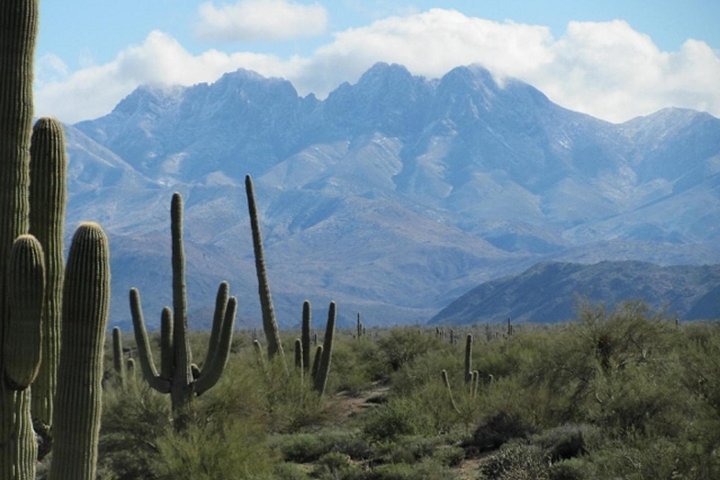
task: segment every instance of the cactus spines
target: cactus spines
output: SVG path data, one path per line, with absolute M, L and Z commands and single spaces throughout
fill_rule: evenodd
M 48 426 L 52 425 L 52 404 L 57 385 L 57 370 L 60 352 L 60 326 L 63 274 L 63 231 L 67 193 L 66 182 L 67 159 L 62 125 L 56 120 L 49 118 L 40 118 L 35 124 L 32 130 L 29 197 L 30 199 L 29 232 L 36 237 L 43 247 L 45 257 L 46 289 L 43 311 L 43 359 L 38 376 L 32 387 L 32 412 L 34 420 Z
M 306 299 L 303 303 L 302 316 L 301 335 L 302 361 L 303 367 L 306 371 L 310 369 L 310 359 L 311 325 L 311 303 Z
M 314 389 L 322 396 L 325 390 L 331 362 L 336 316 L 336 306 L 335 302 L 330 302 L 328 311 L 328 315 L 322 353 L 317 371 L 314 377 Z
M 109 242 L 101 227 L 93 223 L 82 223 L 73 236 L 68 258 L 63 289 L 62 334 L 63 344 L 58 373 L 58 386 L 55 400 L 53 434 L 54 439 L 53 456 L 49 476 L 50 480 L 70 479 L 93 480 L 96 474 L 97 448 L 100 428 L 104 341 L 109 308 L 110 290 Z
M 161 370 L 158 374 L 152 355 L 144 322 L 139 292 L 134 288 L 130 290 L 130 305 L 139 358 L 143 375 L 151 387 L 161 393 L 170 393 L 175 429 L 182 430 L 187 426 L 191 413 L 192 400 L 216 384 L 224 369 L 229 355 L 236 312 L 237 302 L 234 297 L 228 297 L 228 286 L 224 282 L 220 284 L 217 295 L 213 325 L 207 356 L 201 370 L 193 363 L 187 333 L 187 306 L 182 220 L 183 207 L 181 194 L 175 193 L 172 198 L 171 209 L 172 262 L 173 290 L 173 311 L 167 308 L 163 310 L 161 321 Z
M 267 345 L 267 353 L 270 360 L 276 356 L 280 357 L 281 361 L 287 370 L 282 344 L 280 339 L 279 330 L 275 316 L 265 262 L 261 231 L 260 229 L 256 204 L 254 194 L 254 188 L 251 176 L 247 175 L 245 179 L 246 190 L 253 242 L 253 246 L 258 284 L 258 288 L 261 306 L 263 325 L 263 329 L 266 337 Z
M 464 364 L 464 378 L 466 384 L 470 384 L 472 380 L 472 354 L 473 338 L 472 334 L 467 334 L 466 339 L 465 351 Z

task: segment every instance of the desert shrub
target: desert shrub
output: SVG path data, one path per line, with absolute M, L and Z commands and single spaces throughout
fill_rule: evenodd
M 223 424 L 205 428 L 193 425 L 187 431 L 179 433 L 170 431 L 157 439 L 159 454 L 151 469 L 159 480 L 214 480 L 220 478 L 230 480 L 250 480 L 273 479 L 273 465 L 278 462 L 277 456 L 266 444 L 263 432 L 255 426 L 249 426 L 240 421 L 229 420 Z
M 338 452 L 329 452 L 318 459 L 314 467 L 312 474 L 314 478 L 331 480 L 352 477 L 359 471 L 358 467 L 354 465 L 348 455 Z
M 401 436 L 428 433 L 431 429 L 431 420 L 414 399 L 403 397 L 391 399 L 386 403 L 363 414 L 361 420 L 361 427 L 364 434 L 373 440 L 380 440 L 395 439 Z
M 451 470 L 431 460 L 426 460 L 421 462 L 410 464 L 405 463 L 387 464 L 377 466 L 361 478 L 364 480 L 414 480 L 418 479 L 431 480 L 451 480 L 458 477 Z
M 549 464 L 541 448 L 535 445 L 531 445 L 522 443 L 512 443 L 505 446 L 498 452 L 481 465 L 480 470 L 484 478 L 492 480 L 549 480 Z
M 312 463 L 327 453 L 335 452 L 344 454 L 355 460 L 367 459 L 372 453 L 371 448 L 364 439 L 350 431 L 336 430 L 323 430 L 313 433 L 302 433 L 279 435 L 271 441 L 272 446 L 279 450 L 286 461 L 301 463 Z
M 149 475 L 150 466 L 160 454 L 156 439 L 171 429 L 169 404 L 166 397 L 152 390 L 141 382 L 143 378 L 138 378 L 138 383 L 125 391 L 118 387 L 107 388 L 103 395 L 103 406 L 99 453 L 98 471 L 100 476 L 107 479 L 126 480 L 134 480 L 138 478 L 155 478 Z
M 273 478 L 276 480 L 310 480 L 310 477 L 301 466 L 291 463 L 277 463 L 273 470 Z
M 329 391 L 347 391 L 351 394 L 357 394 L 372 387 L 374 382 L 387 377 L 387 367 L 383 365 L 377 344 L 369 338 L 361 337 L 360 339 L 344 338 L 336 343 L 333 349 L 333 357 L 331 371 L 329 378 Z
M 572 424 L 566 424 L 550 429 L 544 431 L 531 437 L 530 441 L 541 448 L 552 462 L 573 458 L 586 454 L 592 449 L 597 447 L 601 440 L 602 434 L 596 426 L 585 424 L 578 425 Z
M 441 342 L 437 337 L 427 332 L 422 331 L 416 328 L 396 328 L 391 330 L 389 334 L 378 341 L 378 346 L 386 367 L 391 371 L 396 371 L 419 356 L 426 352 L 438 349 Z
M 557 462 L 551 464 L 548 471 L 550 480 L 584 480 L 592 477 L 589 477 L 587 472 L 588 468 L 587 464 L 588 464 L 587 460 L 580 458 L 573 458 Z
M 534 432 L 534 428 L 529 425 L 518 415 L 504 412 L 499 412 L 482 421 L 475 430 L 471 438 L 464 443 L 465 450 L 472 450 L 475 452 L 484 452 L 497 449 L 507 442 L 513 439 L 522 439 Z
M 464 449 L 458 446 L 441 446 L 443 447 L 436 448 L 432 454 L 432 459 L 441 465 L 448 467 L 456 467 L 460 465 L 465 458 L 465 453 Z

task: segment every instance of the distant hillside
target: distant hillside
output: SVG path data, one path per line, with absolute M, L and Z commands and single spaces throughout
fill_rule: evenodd
M 613 262 L 606 261 L 591 265 L 553 262 L 538 264 L 519 275 L 484 283 L 465 294 L 439 312 L 429 323 L 436 324 L 461 324 L 502 321 L 508 318 L 523 322 L 552 322 L 566 320 L 575 317 L 578 304 L 582 301 L 604 305 L 611 308 L 627 300 L 642 300 L 650 306 L 687 320 L 720 318 L 720 265 L 702 266 L 671 266 L 663 267 L 648 263 L 631 261 Z

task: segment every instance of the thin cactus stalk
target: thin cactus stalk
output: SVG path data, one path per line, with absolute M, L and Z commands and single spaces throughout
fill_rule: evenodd
M 54 408 L 55 415 L 53 428 L 54 444 L 49 480 L 94 480 L 96 475 L 97 452 L 100 427 L 102 398 L 103 354 L 106 326 L 109 313 L 110 287 L 109 247 L 107 237 L 99 225 L 92 223 L 82 223 L 76 231 L 72 240 L 65 273 L 62 320 L 63 344 L 58 372 L 58 385 Z
M 46 427 L 51 427 L 53 400 L 57 386 L 57 371 L 60 352 L 60 326 L 64 264 L 63 263 L 63 232 L 67 194 L 66 180 L 67 162 L 63 130 L 61 123 L 51 118 L 41 118 L 34 124 L 31 143 L 30 182 L 29 197 L 30 201 L 29 232 L 36 237 L 43 247 L 45 257 L 46 289 L 43 311 L 43 330 L 42 343 L 43 359 L 38 376 L 32 387 L 32 414 L 35 422 L 39 422 Z
M 358 339 L 362 337 L 364 328 L 361 320 L 360 313 L 357 313 L 356 328 L 356 334 Z
M 472 373 L 472 399 L 477 398 L 478 391 L 479 389 L 480 375 L 478 370 L 474 370 Z
M 335 302 L 330 302 L 323 346 L 322 356 L 315 376 L 314 377 L 314 389 L 322 396 L 325 391 L 331 362 L 336 318 L 336 306 Z
M 122 339 L 122 335 L 120 330 L 118 327 L 114 327 L 112 331 L 112 337 L 113 369 L 117 383 L 124 387 L 126 383 L 126 375 Z
M 306 299 L 303 303 L 301 333 L 303 369 L 307 371 L 310 368 L 311 334 L 311 303 Z
M 201 370 L 192 361 L 192 354 L 188 343 L 187 299 L 186 290 L 182 219 L 183 208 L 181 195 L 174 193 L 171 205 L 171 225 L 173 288 L 173 311 L 164 308 L 161 321 L 161 370 L 158 372 L 153 359 L 145 326 L 139 292 L 134 288 L 130 290 L 130 305 L 139 358 L 144 377 L 151 387 L 161 393 L 170 393 L 175 429 L 184 430 L 188 425 L 191 414 L 192 400 L 214 386 L 220 378 L 228 360 L 237 306 L 235 297 L 228 297 L 228 286 L 224 282 L 220 284 L 218 291 L 212 331 L 206 359 Z
M 317 376 L 317 375 L 321 361 L 323 350 L 323 345 L 317 345 L 316 347 L 315 354 L 312 365 L 311 374 L 311 378 L 314 380 Z
M 472 355 L 473 337 L 471 333 L 466 336 L 466 341 L 464 363 L 464 375 L 465 383 L 469 385 L 472 380 Z
M 447 372 L 444 368 L 441 372 L 441 376 L 448 395 L 451 406 L 455 412 L 460 413 L 460 411 L 455 401 Z
M 276 356 L 280 357 L 282 364 L 287 368 L 277 322 L 275 315 L 265 262 L 263 245 L 254 193 L 254 188 L 251 176 L 247 175 L 245 179 L 246 190 L 253 242 L 253 246 L 258 284 L 258 288 L 261 306 L 263 325 L 263 329 L 266 337 L 268 358 L 272 359 Z
M 253 346 L 257 361 L 258 365 L 263 372 L 263 373 L 267 375 L 268 371 L 263 352 L 262 347 L 260 343 L 257 339 L 253 339 Z
M 300 377 L 301 384 L 303 383 L 304 377 L 303 352 L 301 339 L 296 339 L 294 345 L 295 367 Z

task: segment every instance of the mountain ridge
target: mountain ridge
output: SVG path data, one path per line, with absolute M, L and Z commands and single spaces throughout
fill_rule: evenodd
M 274 295 L 283 326 L 295 324 L 305 296 L 323 304 L 334 297 L 347 319 L 360 310 L 371 324 L 422 322 L 473 286 L 490 279 L 519 272 L 542 260 L 647 260 L 664 263 L 716 263 L 720 257 L 720 181 L 720 120 L 706 114 L 673 108 L 617 125 L 559 107 L 534 87 L 512 79 L 497 80 L 481 66 L 458 67 L 438 80 L 414 76 L 400 65 L 377 64 L 353 84 L 343 84 L 323 99 L 300 97 L 290 82 L 243 71 L 227 74 L 215 83 L 165 89 L 141 86 L 105 117 L 68 126 L 71 168 L 69 221 L 95 215 L 112 235 L 118 235 L 114 266 L 113 316 L 121 325 L 129 320 L 123 290 L 143 282 L 152 311 L 163 307 L 159 290 L 169 276 L 169 253 L 153 245 L 169 236 L 169 198 L 176 189 L 186 197 L 186 242 L 199 258 L 188 255 L 191 302 L 203 313 L 209 308 L 217 282 L 227 280 L 246 296 L 240 311 L 249 324 L 258 321 L 252 254 L 242 179 L 247 172 L 254 176 Z M 146 282 L 131 264 L 159 272 L 157 281 Z M 108 170 L 123 182 L 111 184 Z M 110 159 L 104 170 L 99 157 Z

